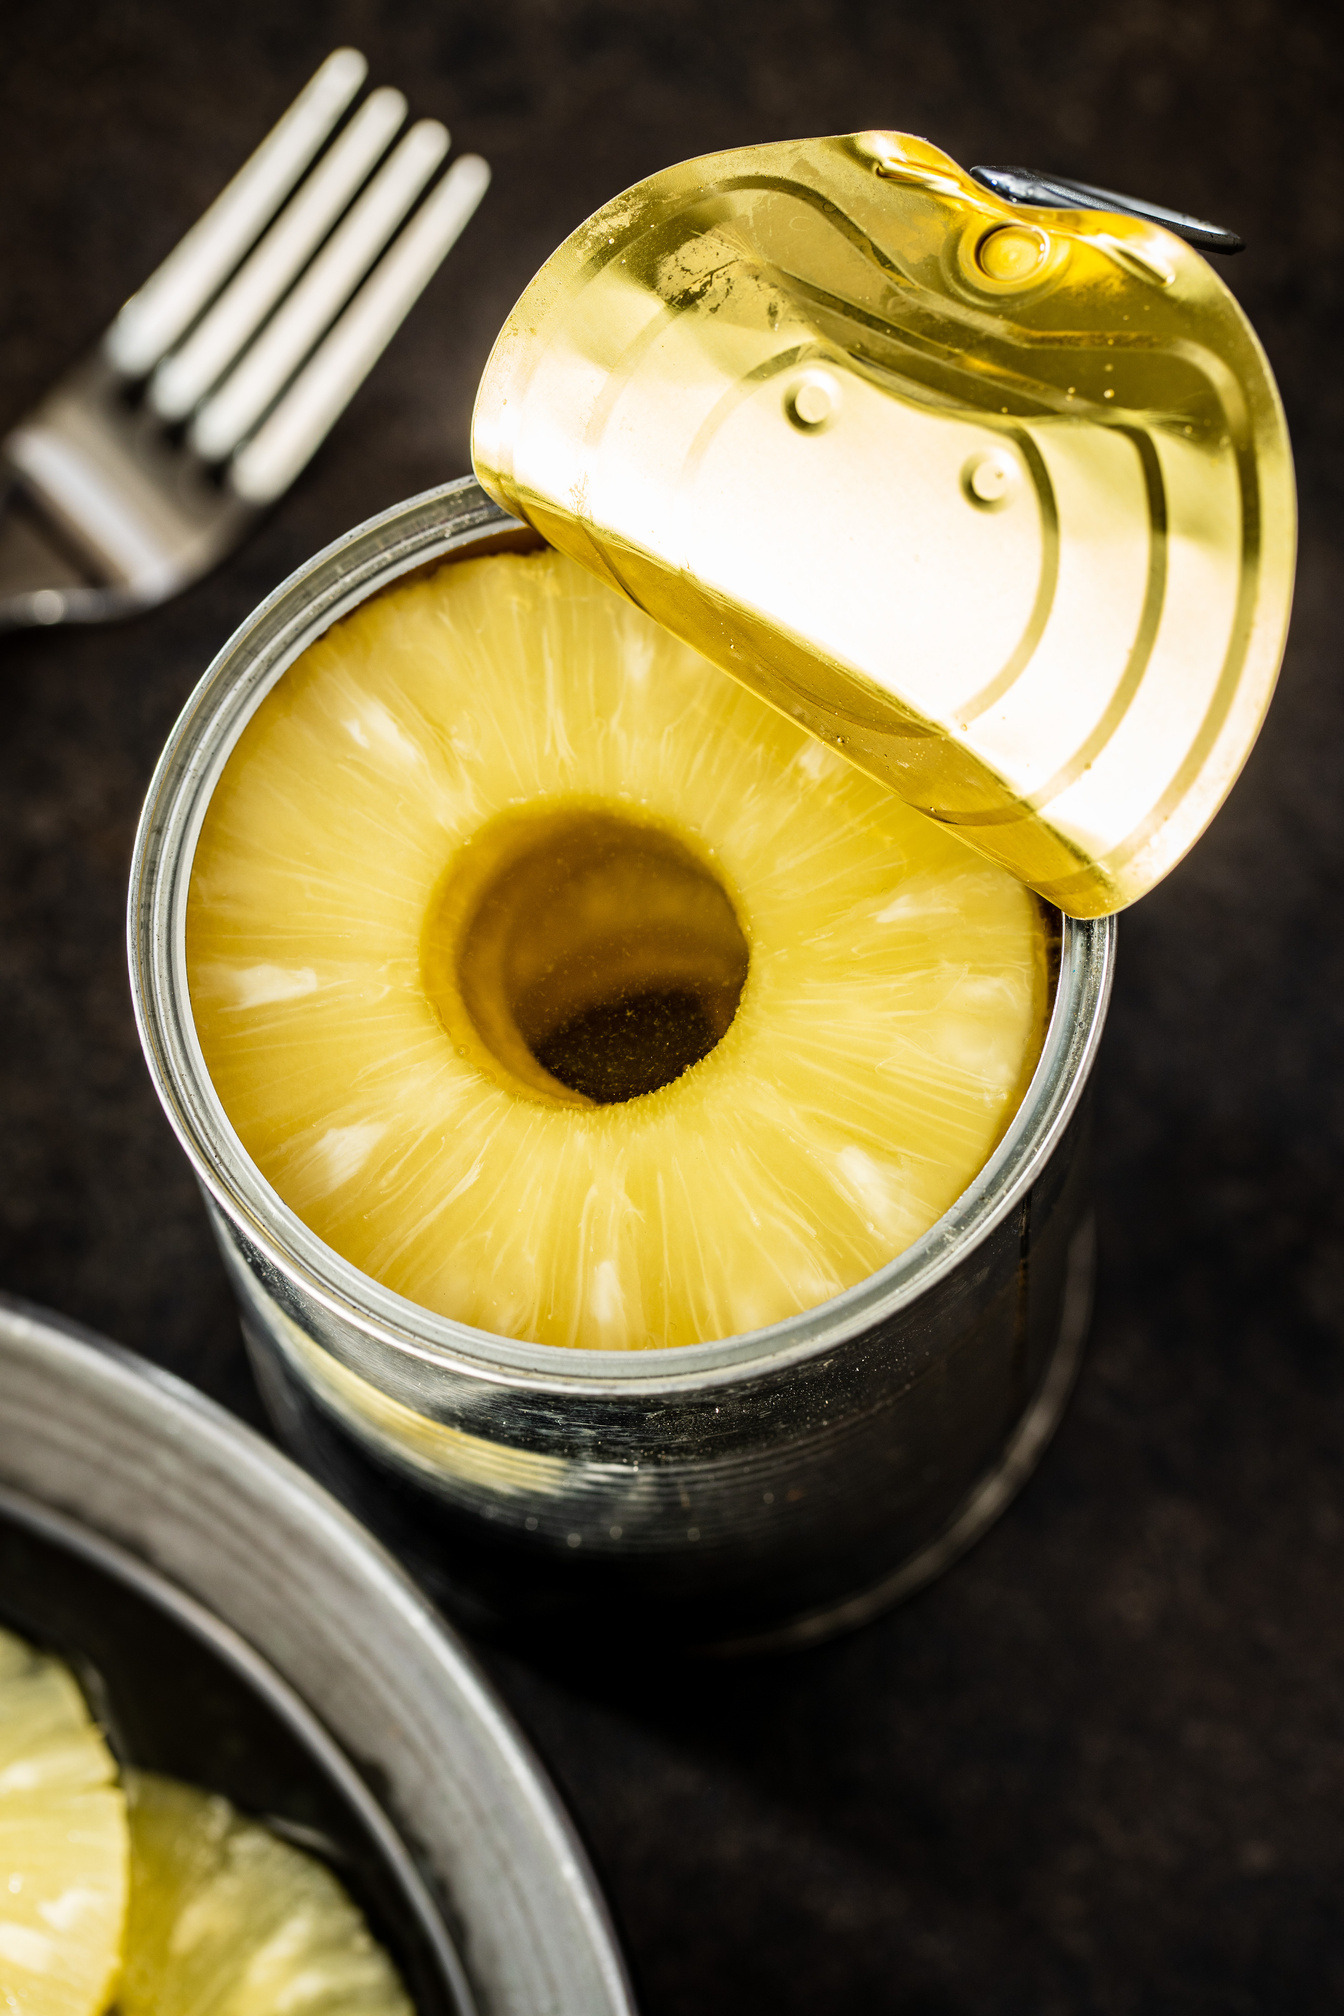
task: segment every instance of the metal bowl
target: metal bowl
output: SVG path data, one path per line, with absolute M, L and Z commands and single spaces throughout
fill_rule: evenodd
M 326 1493 L 259 1437 L 181 1382 L 43 1312 L 0 1300 L 0 1606 L 5 1621 L 71 1656 L 124 1755 L 218 1789 L 329 1856 L 390 1947 L 424 2016 L 633 2016 L 629 1985 L 603 1902 L 573 1827 L 488 1680 L 398 1567 Z
M 424 566 L 539 541 L 465 480 L 408 501 L 350 533 L 287 580 L 226 645 L 185 709 L 152 781 L 137 843 L 130 898 L 130 961 L 142 1042 L 159 1095 L 203 1185 L 267 1403 L 290 1443 L 454 1605 L 472 1620 L 746 1647 L 805 1641 L 858 1622 L 939 1572 L 992 1521 L 1033 1466 L 1066 1400 L 1088 1316 L 1091 1270 L 1083 1094 L 1104 1021 L 1114 954 L 1114 921 L 1062 921 L 1054 1004 L 1039 1065 L 1021 1106 L 990 1161 L 943 1219 L 888 1266 L 835 1299 L 764 1330 L 694 1346 L 623 1353 L 548 1348 L 489 1334 L 424 1310 L 373 1281 L 324 1245 L 276 1195 L 247 1156 L 214 1091 L 194 1029 L 186 974 L 184 916 L 194 850 L 208 800 L 242 728 L 287 666 L 334 621 Z

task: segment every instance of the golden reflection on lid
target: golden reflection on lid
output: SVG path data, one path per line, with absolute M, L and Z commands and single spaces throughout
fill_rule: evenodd
M 477 476 L 497 500 L 771 702 L 1074 916 L 1104 915 L 1134 901 L 1171 869 L 1212 818 L 1253 745 L 1277 676 L 1291 603 L 1296 515 L 1289 444 L 1273 378 L 1246 316 L 1200 255 L 1158 226 L 1114 214 L 1008 205 L 923 140 L 883 133 L 739 149 L 672 167 L 605 205 L 549 259 L 505 323 L 481 384 L 472 437 Z

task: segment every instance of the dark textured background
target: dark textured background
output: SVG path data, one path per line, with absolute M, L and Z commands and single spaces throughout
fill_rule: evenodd
M 193 1183 L 153 1100 L 135 1045 L 121 950 L 123 889 L 137 809 L 157 750 L 204 663 L 249 608 L 289 569 L 357 519 L 466 467 L 469 405 L 493 332 L 536 264 L 601 199 L 671 160 L 733 143 L 886 124 L 926 133 L 962 160 L 1027 161 L 1212 215 L 1241 229 L 1253 249 L 1225 270 L 1260 328 L 1282 382 L 1300 462 L 1304 533 L 1298 608 L 1279 698 L 1242 782 L 1198 853 L 1124 921 L 1119 984 L 1099 1076 L 1101 1279 L 1095 1334 L 1075 1401 L 1036 1480 L 993 1534 L 939 1586 L 850 1641 L 784 1662 L 623 1678 L 493 1662 L 586 1829 L 624 1928 L 648 2013 L 1308 2011 L 1344 2003 L 1344 1517 L 1341 862 L 1340 499 L 1343 486 L 1341 10 L 1246 0 L 1113 0 L 1070 10 L 1043 0 L 668 1 L 631 7 L 573 0 L 9 0 L 0 23 L 0 428 L 81 351 L 213 194 L 330 46 L 347 39 L 497 170 L 485 207 L 325 450 L 278 513 L 222 571 L 171 606 L 117 629 L 0 638 L 0 1284 L 97 1326 L 260 1418 Z

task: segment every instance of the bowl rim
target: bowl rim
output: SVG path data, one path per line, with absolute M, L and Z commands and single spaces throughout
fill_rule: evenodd
M 260 1662 L 319 1724 L 422 1875 L 483 2016 L 635 2016 L 635 2001 L 606 1902 L 573 1821 L 492 1680 L 395 1559 L 311 1477 L 249 1426 L 174 1375 L 52 1312 L 0 1294 L 0 1506 L 9 1493 L 102 1543 L 209 1618 L 237 1660 Z M 377 1628 L 363 1630 L 358 1662 L 348 1656 L 352 1620 L 362 1612 Z
M 297 569 L 240 625 L 205 672 L 176 722 L 151 780 L 136 837 L 128 905 L 128 954 L 137 1026 L 155 1089 L 203 1187 L 281 1279 L 377 1346 L 478 1381 L 543 1393 L 647 1401 L 708 1391 L 824 1356 L 889 1319 L 939 1283 L 1021 1203 L 1072 1119 L 1095 1061 L 1114 974 L 1117 919 L 1064 919 L 1055 1000 L 1037 1068 L 1004 1137 L 968 1188 L 921 1238 L 872 1276 L 815 1307 L 760 1329 L 698 1344 L 622 1351 L 563 1348 L 508 1339 L 425 1309 L 369 1277 L 320 1240 L 265 1182 L 233 1129 L 211 1082 L 191 1014 L 185 955 L 185 916 L 192 861 L 209 797 L 240 733 L 261 701 L 303 650 L 362 601 L 413 571 L 472 547 L 486 550 L 537 537 L 466 476 L 421 493 L 352 528 Z
M 367 1784 L 301 1697 L 241 1635 L 200 1601 L 185 1593 L 141 1557 L 81 1521 L 8 1484 L 0 1483 L 0 1519 L 74 1556 L 143 1598 L 186 1630 L 250 1688 L 297 1739 L 356 1814 L 405 1893 L 459 2016 L 477 2016 L 478 2006 L 469 1981 L 440 1912 L 415 1861 Z

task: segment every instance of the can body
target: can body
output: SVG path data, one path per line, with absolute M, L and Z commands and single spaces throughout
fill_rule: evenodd
M 194 844 L 210 793 L 241 729 L 285 667 L 335 619 L 424 565 L 536 541 L 466 481 L 410 501 L 344 538 L 280 588 L 224 649 L 183 714 L 152 784 L 137 846 L 131 898 L 131 966 L 143 1044 L 160 1095 L 204 1186 L 261 1386 L 279 1426 L 302 1457 L 396 1546 L 449 1605 L 475 1621 L 635 1633 L 731 1648 L 806 1641 L 867 1616 L 935 1574 L 989 1523 L 1030 1469 L 1063 1406 L 1086 1325 L 1090 1288 L 1084 1088 L 1103 1023 L 1115 924 L 1064 921 L 1054 1004 L 1040 1063 L 1022 1105 L 990 1162 L 944 1219 L 888 1267 L 838 1298 L 760 1333 L 677 1349 L 627 1353 L 561 1350 L 492 1337 L 410 1305 L 332 1254 L 273 1194 L 242 1149 L 212 1089 L 191 1021 L 183 922 Z

